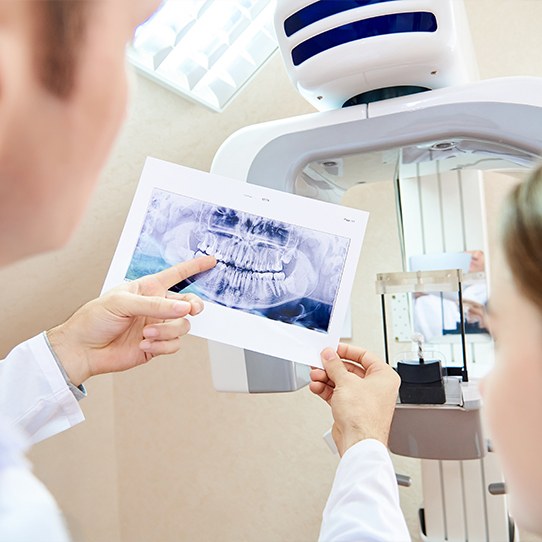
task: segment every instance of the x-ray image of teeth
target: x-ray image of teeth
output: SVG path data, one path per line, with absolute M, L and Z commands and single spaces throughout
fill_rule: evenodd
M 266 218 L 182 196 L 154 188 L 151 196 L 142 228 L 126 277 L 132 280 L 199 255 L 214 255 L 218 262 L 215 268 L 177 284 L 172 290 L 183 293 L 192 292 L 209 301 L 275 320 L 323 332 L 327 332 L 348 250 L 350 239 Z

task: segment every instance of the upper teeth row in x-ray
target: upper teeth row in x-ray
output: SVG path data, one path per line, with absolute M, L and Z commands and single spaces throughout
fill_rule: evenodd
M 198 286 L 205 295 L 224 304 L 241 308 L 263 308 L 283 303 L 289 300 L 307 295 L 317 282 L 314 269 L 309 265 L 309 260 L 298 251 L 299 232 L 291 225 L 260 217 L 248 213 L 221 207 L 207 208 L 201 213 L 198 224 L 203 236 L 197 247 L 197 253 L 214 255 L 218 261 L 217 266 L 203 278 L 198 281 Z
M 283 258 L 289 261 L 292 251 L 287 255 L 282 251 L 270 245 L 267 249 L 250 244 L 250 241 L 245 241 L 236 237 L 228 238 L 219 236 L 208 231 L 197 247 L 202 253 L 213 255 L 218 259 L 241 269 L 257 271 L 263 271 L 280 272 L 283 268 Z

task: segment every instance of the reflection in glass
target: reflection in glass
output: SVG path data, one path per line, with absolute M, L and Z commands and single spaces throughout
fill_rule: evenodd
M 481 334 L 488 335 L 486 309 L 488 298 L 487 286 L 485 279 L 485 259 L 484 252 L 479 250 L 462 253 L 437 255 L 428 256 L 426 260 L 432 264 L 432 269 L 460 268 L 466 273 L 462 291 L 466 335 Z M 461 323 L 458 294 L 454 292 L 413 293 L 414 330 L 423 336 L 427 342 L 443 342 L 443 337 L 461 334 Z M 417 262 L 417 268 L 412 270 L 419 271 L 422 266 L 423 258 L 412 257 L 410 262 Z M 450 266 L 455 261 L 456 267 Z M 439 261 L 443 264 L 438 266 Z

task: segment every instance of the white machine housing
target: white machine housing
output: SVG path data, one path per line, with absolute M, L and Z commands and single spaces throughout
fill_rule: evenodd
M 319 110 L 339 109 L 346 104 L 365 103 L 379 99 L 467 83 L 479 78 L 464 3 L 460 0 L 353 0 L 346 1 L 277 0 L 275 15 L 275 31 L 289 77 L 302 96 Z
M 542 79 L 529 77 L 514 77 L 488 80 L 374 103 L 269 122 L 244 128 L 231 135 L 216 153 L 211 169 L 214 173 L 284 191 L 299 193 L 298 178 L 309 163 L 334 157 L 365 153 L 372 158 L 367 170 L 386 169 L 390 176 L 380 175 L 380 179 L 392 179 L 398 165 L 407 178 L 415 174 L 417 160 L 426 162 L 427 156 L 456 172 L 481 161 L 490 167 L 493 159 L 501 158 L 527 167 L 542 155 Z M 210 342 L 213 383 L 217 390 L 249 393 L 293 391 L 308 383 L 308 371 L 305 366 L 281 360 L 266 364 L 265 356 L 229 346 Z M 341 195 L 335 193 L 332 186 L 321 183 L 313 187 L 311 197 L 339 203 Z M 394 149 L 401 149 L 401 163 L 389 158 Z M 411 253 L 426 253 L 421 246 Z M 263 373 L 256 377 L 259 370 L 252 370 L 256 364 Z M 409 163 L 403 163 L 404 156 L 409 156 Z M 471 215 L 480 214 L 473 208 Z
M 432 216 L 439 208 L 443 211 L 450 201 L 462 201 L 461 214 L 483 223 L 481 182 L 477 168 L 480 163 L 490 169 L 502 167 L 527 168 L 542 157 L 542 78 L 515 77 L 489 80 L 366 104 L 255 125 L 236 132 L 225 141 L 215 156 L 212 167 L 214 173 L 282 190 L 339 203 L 341 195 L 333 184 L 320 180 L 310 186 L 297 183 L 308 165 L 334 157 L 365 156 L 367 160 L 358 163 L 361 182 L 393 181 L 400 190 L 397 197 L 405 263 L 410 255 L 481 247 L 481 239 L 468 240 L 469 231 L 461 232 L 467 242 L 465 247 L 453 247 L 444 228 L 440 237 L 451 246 L 444 247 L 423 243 L 416 227 L 426 232 L 441 224 L 442 216 Z M 484 436 L 480 431 L 478 391 L 475 385 L 462 389 L 462 406 L 444 406 L 436 409 L 415 405 L 397 409 L 390 444 L 392 451 L 422 459 L 423 506 L 420 510 L 420 533 L 423 540 L 434 542 L 450 540 L 478 542 L 515 541 L 513 522 L 509 521 L 505 496 L 495 494 L 505 486 L 495 456 L 486 449 Z M 210 341 L 209 346 L 213 384 L 218 391 L 258 393 L 295 391 L 309 382 L 308 367 Z M 414 435 L 411 427 L 424 427 L 420 435 Z M 459 214 L 453 221 L 460 226 L 464 219 Z M 450 429 L 435 436 L 437 427 Z M 471 355 L 484 345 L 473 345 Z M 436 442 L 440 445 L 432 450 L 427 445 Z

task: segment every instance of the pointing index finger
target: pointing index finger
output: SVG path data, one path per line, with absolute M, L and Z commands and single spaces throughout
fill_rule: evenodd
M 216 265 L 216 260 L 214 256 L 203 256 L 191 260 L 185 261 L 163 270 L 155 274 L 155 278 L 160 282 L 165 289 L 169 289 L 169 288 L 191 276 L 208 270 L 212 268 Z

